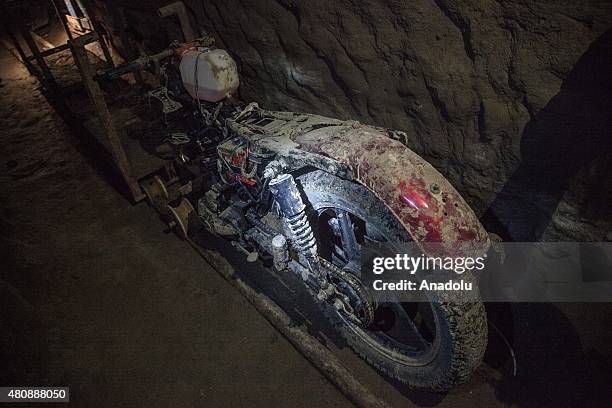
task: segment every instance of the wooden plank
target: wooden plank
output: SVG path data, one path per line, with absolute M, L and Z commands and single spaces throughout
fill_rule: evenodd
M 79 2 L 81 8 L 83 12 L 87 17 L 86 19 L 90 26 L 94 31 L 98 33 L 99 38 L 99 42 L 103 52 L 108 67 L 114 67 L 115 65 L 108 47 L 107 39 L 103 35 L 103 31 L 93 11 L 94 10 L 88 0 L 83 0 Z
M 66 21 L 70 30 L 71 30 L 73 34 L 80 35 L 81 35 L 87 32 L 89 30 L 85 30 L 79 18 L 71 16 L 72 15 L 65 15 Z
M 35 42 L 31 36 L 30 31 L 26 29 L 22 29 L 21 32 L 23 38 L 33 54 L 38 66 L 42 73 L 42 79 L 46 88 L 50 91 L 54 93 L 57 91 L 57 85 L 53 76 L 43 57 L 42 57 L 38 48 Z
M 71 42 L 74 39 L 67 22 L 66 21 L 65 15 L 61 12 L 60 11 L 56 4 L 54 0 L 51 1 L 51 2 L 58 18 L 61 22 L 65 32 Z
M 114 124 L 107 105 L 104 98 L 104 94 L 98 84 L 94 79 L 95 74 L 95 70 L 88 59 L 87 52 L 84 47 L 86 43 L 90 42 L 90 34 L 95 36 L 93 32 L 84 36 L 78 38 L 70 42 L 73 55 L 82 77 L 84 85 L 105 132 L 114 161 L 117 168 L 121 174 L 129 189 L 135 202 L 141 201 L 144 196 L 137 181 L 133 176 L 132 170 L 131 166 L 121 142 L 117 129 Z
M 49 49 L 56 47 L 54 46 L 56 45 L 52 44 L 44 38 L 37 34 L 37 33 L 31 29 L 30 34 L 35 41 L 43 48 L 43 51 Z
M 12 43 L 10 43 L 4 38 L 1 40 L 4 45 L 18 60 L 26 65 L 31 73 L 32 64 L 28 62 L 35 57 L 33 56 L 26 56 L 25 52 L 14 35 L 13 32 L 7 29 L 7 31 Z
M 56 53 L 69 49 L 69 45 L 67 43 L 56 47 L 39 52 L 42 57 L 47 57 Z M 36 57 L 32 56 L 28 56 L 28 60 L 32 60 Z

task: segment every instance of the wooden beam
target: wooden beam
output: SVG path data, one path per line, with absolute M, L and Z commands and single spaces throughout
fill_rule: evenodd
M 108 46 L 107 39 L 103 35 L 103 28 L 99 23 L 94 13 L 90 1 L 86 0 L 77 0 L 82 11 L 86 15 L 93 30 L 98 33 L 99 41 L 101 47 L 107 63 L 107 66 L 111 68 L 115 66 Z
M 44 82 L 45 87 L 50 91 L 54 93 L 57 91 L 57 85 L 53 76 L 50 70 L 40 52 L 28 29 L 22 27 L 21 34 L 33 55 L 36 61 L 38 66 L 41 71 Z
M 68 37 L 68 38 L 71 42 L 74 39 L 64 15 L 57 6 L 55 0 L 50 0 L 55 10 L 56 14 L 58 18 L 61 22 L 65 32 Z
M 110 151 L 116 166 L 129 189 L 135 202 L 140 201 L 145 197 L 136 179 L 134 178 L 131 165 L 123 147 L 118 131 L 114 123 L 105 100 L 104 94 L 99 85 L 94 79 L 96 73 L 94 68 L 88 60 L 87 52 L 84 46 L 91 41 L 90 36 L 97 37 L 93 32 L 69 42 L 76 64 L 79 69 L 86 89 L 108 140 Z
M 69 49 L 69 45 L 67 43 L 56 47 L 39 52 L 42 57 L 47 57 L 56 53 Z M 32 60 L 36 57 L 32 56 L 27 57 L 28 60 Z
M 50 49 L 55 47 L 55 45 L 51 43 L 44 38 L 39 35 L 33 30 L 32 31 L 31 29 L 30 34 L 35 41 L 43 48 L 43 51 L 49 49 Z

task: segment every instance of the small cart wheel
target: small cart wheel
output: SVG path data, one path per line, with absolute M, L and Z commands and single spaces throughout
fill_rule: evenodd
M 158 176 L 154 176 L 145 180 L 141 183 L 141 187 L 145 194 L 150 205 L 155 208 L 158 212 L 162 213 L 166 213 L 169 197 L 168 191 L 165 184 L 162 179 Z
M 182 198 L 182 199 L 179 205 L 175 207 L 168 205 L 167 207 L 168 213 L 172 216 L 172 220 L 169 225 L 173 229 L 177 235 L 183 239 L 187 239 L 188 235 L 188 224 L 190 215 L 195 211 L 191 203 L 186 198 Z

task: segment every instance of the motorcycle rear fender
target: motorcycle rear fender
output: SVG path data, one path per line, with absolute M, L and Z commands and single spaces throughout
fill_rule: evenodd
M 331 158 L 352 169 L 352 178 L 364 186 L 379 198 L 401 223 L 409 234 L 429 256 L 484 256 L 490 245 L 489 236 L 468 204 L 446 179 L 427 162 L 400 142 L 389 137 L 385 130 L 356 123 L 348 124 L 328 126 L 297 135 L 292 139 L 303 151 Z

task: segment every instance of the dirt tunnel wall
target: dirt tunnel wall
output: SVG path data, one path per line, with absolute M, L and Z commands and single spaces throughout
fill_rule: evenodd
M 196 30 L 210 33 L 238 60 L 241 78 L 240 95 L 245 101 L 258 101 L 264 108 L 312 112 L 407 131 L 406 143 L 446 175 L 482 216 L 488 228 L 514 240 L 610 240 L 612 181 L 609 133 L 612 128 L 609 101 L 612 94 L 612 3 L 604 1 L 518 1 L 468 0 L 362 1 L 222 0 L 185 1 Z M 96 1 L 104 25 L 120 53 L 130 58 L 142 51 L 157 51 L 181 36 L 177 19 L 157 17 L 155 10 L 169 2 L 137 0 Z

